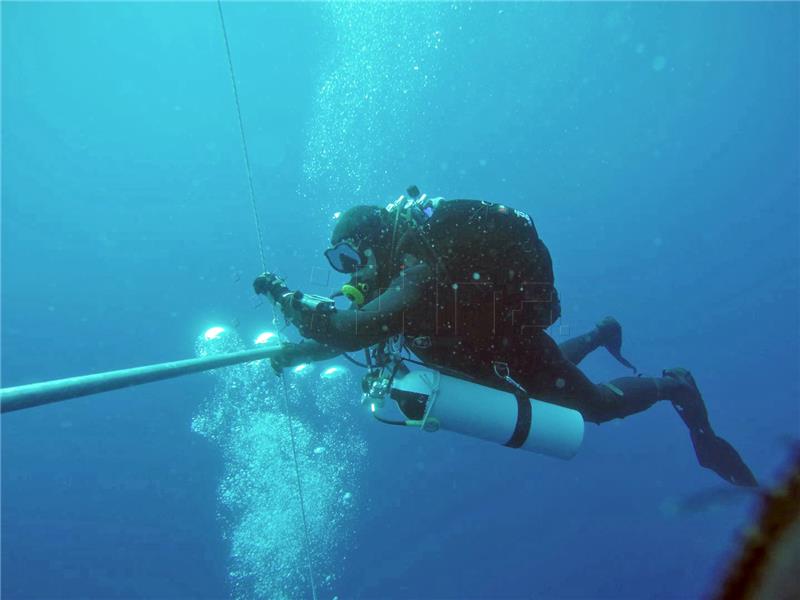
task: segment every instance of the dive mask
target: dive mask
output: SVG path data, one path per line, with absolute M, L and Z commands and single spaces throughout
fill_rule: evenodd
M 333 247 L 326 250 L 324 254 L 333 269 L 341 273 L 354 273 L 367 264 L 367 258 L 348 242 L 340 242 Z
M 333 269 L 339 272 L 352 275 L 351 280 L 343 286 L 336 296 L 342 295 L 359 307 L 363 305 L 370 300 L 370 293 L 377 268 L 373 251 L 368 248 L 362 252 L 357 249 L 350 241 L 343 241 L 326 251 L 325 255 Z

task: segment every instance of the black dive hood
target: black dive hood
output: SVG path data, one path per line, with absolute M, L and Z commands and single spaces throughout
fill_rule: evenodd
M 435 256 L 428 256 L 432 251 L 420 238 L 418 225 L 430 217 L 439 199 L 427 200 L 417 186 L 410 186 L 405 195 L 385 208 L 371 205 L 361 205 L 349 209 L 340 215 L 331 237 L 332 246 L 345 242 L 351 245 L 361 254 L 371 253 L 367 266 L 360 269 L 342 289 L 340 295 L 345 295 L 359 307 L 378 296 L 381 289 L 385 289 L 399 272 L 398 260 L 404 250 L 413 249 L 415 254 L 435 261 Z
M 392 276 L 390 264 L 391 260 L 392 231 L 386 210 L 378 206 L 362 205 L 348 209 L 341 214 L 332 233 L 331 246 L 344 242 L 350 243 L 361 253 L 371 252 L 367 266 L 354 273 L 349 282 L 343 286 L 339 295 L 343 295 L 359 306 L 364 304 L 377 297 L 380 289 L 386 287 L 391 280 Z

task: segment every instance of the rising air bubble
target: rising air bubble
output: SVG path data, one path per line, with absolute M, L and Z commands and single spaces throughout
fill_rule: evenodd
M 347 374 L 347 369 L 343 367 L 337 366 L 326 368 L 321 374 L 320 377 L 323 379 L 336 379 L 341 377 Z
M 306 375 L 314 370 L 314 366 L 311 364 L 303 363 L 292 368 L 292 373 L 296 375 Z
M 665 57 L 660 55 L 655 57 L 652 61 L 652 69 L 657 72 L 661 71 L 666 67 L 667 61 Z
M 254 343 L 258 345 L 264 344 L 279 345 L 280 343 L 280 339 L 275 332 L 263 332 L 257 336 Z
M 315 574 L 335 573 L 340 566 L 339 557 L 347 553 L 360 477 L 363 472 L 366 445 L 356 425 L 360 411 L 355 385 L 344 368 L 332 367 L 343 374 L 332 379 L 292 378 L 286 383 L 274 376 L 265 361 L 259 361 L 210 371 L 213 385 L 192 421 L 192 430 L 213 443 L 220 453 L 223 468 L 218 487 L 219 514 L 224 537 L 230 549 L 228 569 L 232 598 L 277 598 L 300 597 L 307 591 L 308 566 L 303 543 L 302 519 L 297 497 L 297 477 L 292 459 L 290 430 L 294 432 L 312 550 L 312 568 Z M 209 340 L 203 332 L 197 337 L 197 356 L 245 350 L 246 345 L 237 332 L 217 328 Z M 325 591 L 324 597 L 332 597 L 336 576 L 328 580 L 320 576 L 320 588 Z M 291 406 L 291 423 L 284 409 Z M 346 501 L 343 497 L 344 490 L 351 490 Z
M 213 340 L 218 338 L 225 330 L 223 327 L 217 327 L 212 327 L 207 330 L 204 334 L 205 340 Z

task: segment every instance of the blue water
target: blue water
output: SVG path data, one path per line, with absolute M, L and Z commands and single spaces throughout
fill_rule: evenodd
M 336 285 L 322 256 L 333 213 L 361 202 L 391 202 L 412 182 L 431 194 L 498 201 L 530 212 L 552 254 L 564 315 L 550 332 L 560 342 L 610 313 L 623 322 L 627 355 L 648 375 L 678 364 L 692 369 L 704 393 L 716 430 L 734 443 L 763 482 L 771 482 L 800 431 L 799 262 L 800 249 L 800 6 L 791 3 L 345 5 L 224 3 L 268 266 L 286 276 L 291 286 L 325 294 Z M 201 334 L 213 324 L 227 328 L 224 343 L 248 347 L 273 317 L 252 295 L 251 279 L 262 270 L 217 4 L 2 3 L 2 386 L 193 356 L 210 350 Z M 320 598 L 698 598 L 711 592 L 748 521 L 754 503 L 747 495 L 683 510 L 686 500 L 725 484 L 697 465 L 684 427 L 666 403 L 634 417 L 588 429 L 578 457 L 566 463 L 446 433 L 429 434 L 378 425 L 358 407 L 358 371 L 351 364 L 341 386 L 324 382 L 317 371 L 290 386 L 308 503 L 315 577 Z M 8 598 L 310 597 L 281 390 L 266 368 L 190 377 L 2 417 L 2 596 Z M 598 382 L 626 373 L 601 351 L 581 365 Z

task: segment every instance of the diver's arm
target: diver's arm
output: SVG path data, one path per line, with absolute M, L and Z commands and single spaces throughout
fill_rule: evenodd
M 314 352 L 319 352 L 323 359 L 335 356 L 334 351 L 347 352 L 371 346 L 403 331 L 404 313 L 422 299 L 433 281 L 433 270 L 424 263 L 419 263 L 407 268 L 389 284 L 388 288 L 375 299 L 360 308 L 341 311 L 335 309 L 318 311 L 301 305 L 303 294 L 299 292 L 290 292 L 281 279 L 271 273 L 264 273 L 254 281 L 255 292 L 267 296 L 280 305 L 287 319 L 297 326 L 303 336 L 314 340 L 328 349 L 314 347 Z
M 334 312 L 323 327 L 318 331 L 309 332 L 309 336 L 321 343 L 333 347 L 340 348 L 342 352 L 365 348 L 403 331 L 404 313 L 422 299 L 432 280 L 432 270 L 423 262 L 407 269 L 390 283 L 389 287 L 379 296 L 361 308 Z

